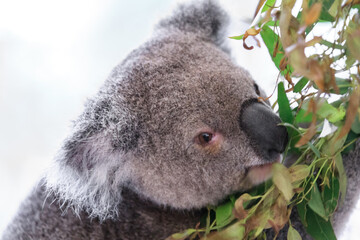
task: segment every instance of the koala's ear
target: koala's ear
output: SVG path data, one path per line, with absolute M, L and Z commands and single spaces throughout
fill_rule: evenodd
M 65 142 L 58 154 L 53 165 L 46 174 L 46 186 L 49 194 L 53 194 L 64 204 L 78 212 L 84 210 L 88 212 L 91 217 L 98 217 L 102 219 L 113 217 L 118 213 L 117 207 L 121 199 L 121 195 L 122 187 L 129 181 L 131 170 L 129 157 L 136 147 L 139 136 L 137 120 L 129 109 L 123 95 L 117 91 L 120 89 L 109 86 L 109 80 L 104 88 L 100 91 L 97 97 L 87 103 L 84 113 L 74 123 L 74 128 L 72 133 Z
M 225 11 L 219 6 L 215 0 L 207 0 L 199 1 L 197 0 L 187 4 L 184 3 L 178 6 L 174 12 L 170 17 L 164 19 L 158 24 L 157 28 L 164 28 L 169 31 L 174 30 L 178 30 L 199 35 L 205 39 L 213 42 L 218 45 L 222 44 L 225 34 L 226 27 L 229 22 L 229 18 Z
M 130 111 L 128 107 L 122 99 L 120 93 L 116 94 L 106 93 L 100 91 L 99 95 L 94 99 L 88 101 L 85 107 L 83 114 L 74 123 L 73 132 L 69 138 L 65 142 L 62 148 L 60 161 L 64 161 L 64 163 L 80 171 L 93 169 L 94 165 L 102 164 L 106 164 L 114 154 L 123 155 L 136 148 L 139 136 L 137 120 L 135 116 Z

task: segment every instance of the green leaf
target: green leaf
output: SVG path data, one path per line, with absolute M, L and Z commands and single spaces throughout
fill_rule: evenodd
M 328 41 L 324 39 L 323 38 L 320 42 L 320 44 L 324 45 L 330 48 L 339 49 L 345 49 L 346 47 L 340 44 L 337 44 L 333 42 Z
M 347 28 L 346 29 L 346 46 L 347 46 L 349 51 L 347 53 L 351 54 L 354 58 L 360 61 L 360 25 L 356 22 L 350 21 Z
M 309 81 L 307 78 L 304 77 L 302 78 L 296 83 L 294 87 L 293 92 L 298 93 L 302 92 L 301 91 L 306 85 Z
M 219 232 L 215 232 L 207 236 L 206 237 L 207 240 L 228 240 L 243 239 L 245 234 L 245 228 L 240 222 L 236 222 L 236 223 L 225 229 Z
M 331 177 L 330 182 L 330 186 L 329 188 L 326 184 L 324 187 L 323 195 L 325 211 L 327 216 L 330 216 L 335 210 L 338 204 L 339 192 L 340 185 L 339 180 L 335 177 Z
M 351 129 L 354 133 L 359 134 L 360 134 L 360 127 L 359 114 L 357 114 L 353 123 L 351 127 Z
M 343 202 L 345 200 L 347 184 L 347 178 L 343 163 L 343 162 L 341 154 L 337 154 L 335 157 L 335 165 L 337 169 L 339 176 L 339 189 L 341 196 L 341 202 Z
M 269 26 L 278 26 L 279 25 L 279 21 L 278 20 L 276 21 L 272 21 L 272 20 L 268 22 L 264 25 Z
M 310 167 L 308 165 L 302 164 L 298 164 L 300 165 L 295 165 L 290 167 L 289 170 L 291 175 L 292 181 L 293 182 L 294 182 L 305 179 L 310 173 Z
M 344 144 L 345 145 L 349 144 L 350 142 L 354 142 L 353 143 L 346 147 L 342 152 L 342 153 L 346 153 L 345 154 L 350 152 L 351 151 L 355 149 L 356 141 L 353 141 L 360 137 L 360 135 L 355 133 L 352 130 L 348 133 L 347 138 Z
M 346 140 L 346 136 L 345 136 L 340 139 L 338 139 L 339 134 L 341 130 L 341 128 L 340 128 L 330 137 L 328 141 L 326 141 L 322 148 L 322 152 L 327 155 L 332 156 L 336 155 L 334 154 L 341 150 L 342 146 L 343 147 Z
M 306 215 L 307 226 L 306 227 L 307 232 L 316 240 L 336 240 L 336 237 L 330 221 L 326 221 L 309 208 L 307 208 Z
M 233 214 L 232 214 L 234 206 L 231 201 L 229 201 L 217 207 L 215 211 L 216 213 L 216 225 L 220 228 L 224 227 L 227 223 L 228 224 L 230 219 L 232 218 Z
M 238 40 L 242 40 L 244 36 L 244 34 L 241 34 L 243 35 L 228 37 L 231 39 Z
M 281 81 L 278 85 L 278 99 L 279 111 L 279 115 L 282 121 L 285 122 L 292 124 L 294 119 L 288 98 L 287 98 L 285 90 L 284 85 Z
M 291 182 L 291 176 L 288 169 L 283 165 L 279 163 L 274 163 L 272 167 L 273 178 L 273 182 L 274 184 L 279 190 L 287 201 L 290 201 L 293 195 L 294 195 L 293 188 Z
M 311 142 L 308 142 L 307 144 L 310 148 L 315 154 L 319 159 L 321 157 L 321 153 L 320 152 Z
M 328 11 L 331 16 L 335 18 L 339 10 L 341 10 L 341 0 L 335 0 L 329 9 L 329 11 Z
M 309 207 L 316 213 L 323 218 L 325 219 L 323 220 L 328 220 L 322 200 L 320 192 L 316 183 L 314 186 L 312 190 L 311 191 L 311 195 L 310 200 L 308 203 Z
M 303 201 L 296 205 L 299 216 L 301 221 L 306 228 L 307 225 L 306 217 L 307 211 L 307 206 L 306 208 L 307 204 L 306 199 L 303 200 Z
M 360 4 L 356 4 L 351 7 L 357 9 L 358 9 L 358 14 L 360 11 Z
M 288 229 L 287 238 L 287 240 L 300 240 L 302 239 L 300 235 L 296 229 L 295 229 L 290 225 Z
M 188 229 L 184 231 L 184 232 L 172 234 L 171 237 L 167 238 L 170 240 L 182 240 L 188 237 L 195 232 L 196 232 L 196 229 Z
M 280 70 L 280 62 L 281 60 L 284 56 L 284 54 L 278 52 L 275 57 L 273 55 L 277 40 L 279 45 L 278 50 L 281 50 L 283 53 L 282 47 L 279 36 L 271 29 L 266 25 L 264 25 L 260 34 L 265 44 L 274 63 L 276 67 Z
M 268 10 L 269 9 L 275 4 L 276 0 L 267 0 L 263 7 L 261 11 L 262 13 Z
M 356 61 L 355 57 L 352 55 L 350 50 L 348 48 L 346 51 L 346 57 L 347 57 L 345 62 L 346 64 L 346 66 L 348 69 L 351 68 Z
M 334 123 L 335 123 L 344 119 L 346 112 L 345 108 L 342 106 L 341 106 L 338 108 L 333 107 L 333 106 L 326 101 L 324 101 L 317 110 L 316 115 L 321 118 L 323 119 L 327 118 L 329 122 Z
M 342 95 L 349 92 L 350 88 L 351 87 L 352 87 L 351 81 L 348 79 L 344 79 L 336 77 L 335 82 L 336 80 L 336 85 L 338 86 L 339 90 L 339 94 L 343 94 Z M 332 92 L 336 93 L 333 91 L 332 91 Z
M 297 124 L 302 123 L 309 123 L 313 120 L 312 119 L 313 114 L 311 112 L 307 113 L 304 109 L 300 109 L 297 114 L 295 118 L 295 121 Z

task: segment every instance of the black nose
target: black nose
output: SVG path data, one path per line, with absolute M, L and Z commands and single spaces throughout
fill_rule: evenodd
M 278 156 L 278 154 L 284 151 L 288 141 L 288 136 L 287 132 L 286 127 L 282 126 L 278 126 L 281 122 L 280 118 L 271 110 L 271 108 L 263 103 L 259 103 L 256 99 L 253 100 L 249 100 L 244 103 L 241 108 L 240 117 L 239 121 L 241 129 L 247 134 L 250 139 L 254 149 L 263 157 L 267 160 L 274 161 Z

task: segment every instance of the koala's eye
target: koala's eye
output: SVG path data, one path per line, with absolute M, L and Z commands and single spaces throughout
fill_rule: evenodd
M 198 140 L 197 138 L 198 142 L 202 145 L 205 145 L 209 143 L 209 141 L 210 143 L 213 137 L 213 134 L 212 133 L 204 132 L 202 134 L 201 132 L 198 136 Z
M 258 96 L 260 96 L 260 91 L 258 86 L 255 82 L 254 87 L 255 91 Z

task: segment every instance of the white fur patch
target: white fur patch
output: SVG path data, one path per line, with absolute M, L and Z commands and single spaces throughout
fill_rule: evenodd
M 54 163 L 45 176 L 47 192 L 48 195 L 53 194 L 58 198 L 60 204 L 65 207 L 65 211 L 69 208 L 73 209 L 77 216 L 83 210 L 87 212 L 91 218 L 97 217 L 102 221 L 109 218 L 116 218 L 118 214 L 118 207 L 121 200 L 122 187 L 127 183 L 131 173 L 129 163 L 124 160 L 124 155 L 117 152 L 110 152 L 105 148 L 92 151 L 92 160 L 96 159 L 96 164 L 91 169 L 80 172 L 63 162 L 64 154 L 60 153 Z M 88 147 L 96 147 L 90 141 Z M 93 138 L 95 141 L 99 138 Z

